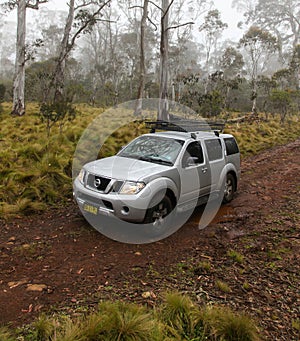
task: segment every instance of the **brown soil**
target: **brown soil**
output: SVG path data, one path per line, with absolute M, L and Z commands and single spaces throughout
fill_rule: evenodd
M 112 241 L 90 227 L 80 215 L 76 206 L 71 203 L 63 208 L 50 210 L 40 215 L 21 217 L 9 222 L 1 221 L 0 250 L 0 324 L 20 325 L 31 321 L 42 311 L 63 311 L 72 315 L 88 311 L 95 307 L 101 299 L 119 299 L 154 305 L 161 300 L 163 291 L 176 290 L 187 293 L 200 304 L 209 303 L 227 305 L 238 311 L 245 311 L 257 321 L 262 335 L 269 340 L 299 340 L 300 299 L 299 289 L 300 281 L 300 203 L 299 198 L 300 150 L 300 139 L 285 146 L 274 148 L 254 157 L 244 159 L 242 163 L 242 178 L 237 195 L 231 204 L 222 207 L 216 220 L 204 230 L 198 230 L 198 224 L 201 214 L 201 208 L 196 209 L 192 217 L 177 233 L 161 241 L 145 245 L 130 245 Z M 228 283 L 228 292 L 219 288 L 218 281 Z M 238 259 L 238 255 L 243 255 L 244 259 Z M 234 249 L 236 254 L 229 254 Z

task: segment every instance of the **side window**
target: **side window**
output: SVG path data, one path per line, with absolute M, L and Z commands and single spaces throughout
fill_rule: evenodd
M 234 154 L 239 153 L 239 149 L 237 144 L 234 138 L 225 138 L 224 140 L 226 148 L 226 151 L 227 155 L 231 155 Z
M 208 156 L 209 161 L 213 161 L 215 160 L 222 159 L 223 156 L 222 151 L 222 147 L 220 139 L 211 139 L 209 140 L 205 140 L 205 145 L 207 150 Z
M 193 165 L 201 164 L 204 162 L 204 158 L 202 148 L 200 142 L 196 141 L 195 142 L 191 142 L 187 147 L 182 159 L 182 166 L 185 167 Z

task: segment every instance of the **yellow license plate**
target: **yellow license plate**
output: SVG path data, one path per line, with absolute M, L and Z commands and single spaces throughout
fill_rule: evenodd
M 84 204 L 83 206 L 83 210 L 92 214 L 97 215 L 98 213 L 98 208 L 92 205 L 88 204 Z

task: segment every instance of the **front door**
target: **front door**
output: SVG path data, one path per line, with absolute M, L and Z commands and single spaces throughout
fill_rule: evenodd
M 198 199 L 204 196 L 209 195 L 211 186 L 211 171 L 209 163 L 206 156 L 203 152 L 202 146 L 200 141 L 193 141 L 187 146 L 182 158 L 179 168 L 181 180 L 181 193 L 180 198 L 178 204 L 180 205 L 187 206 L 187 208 L 191 208 L 196 206 L 198 202 Z

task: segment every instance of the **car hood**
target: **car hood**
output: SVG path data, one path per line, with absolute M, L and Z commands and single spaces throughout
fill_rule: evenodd
M 147 178 L 152 177 L 156 174 L 163 173 L 172 168 L 172 167 L 130 158 L 116 156 L 112 156 L 91 162 L 83 167 L 89 172 L 101 176 L 112 178 L 119 180 L 145 181 Z

